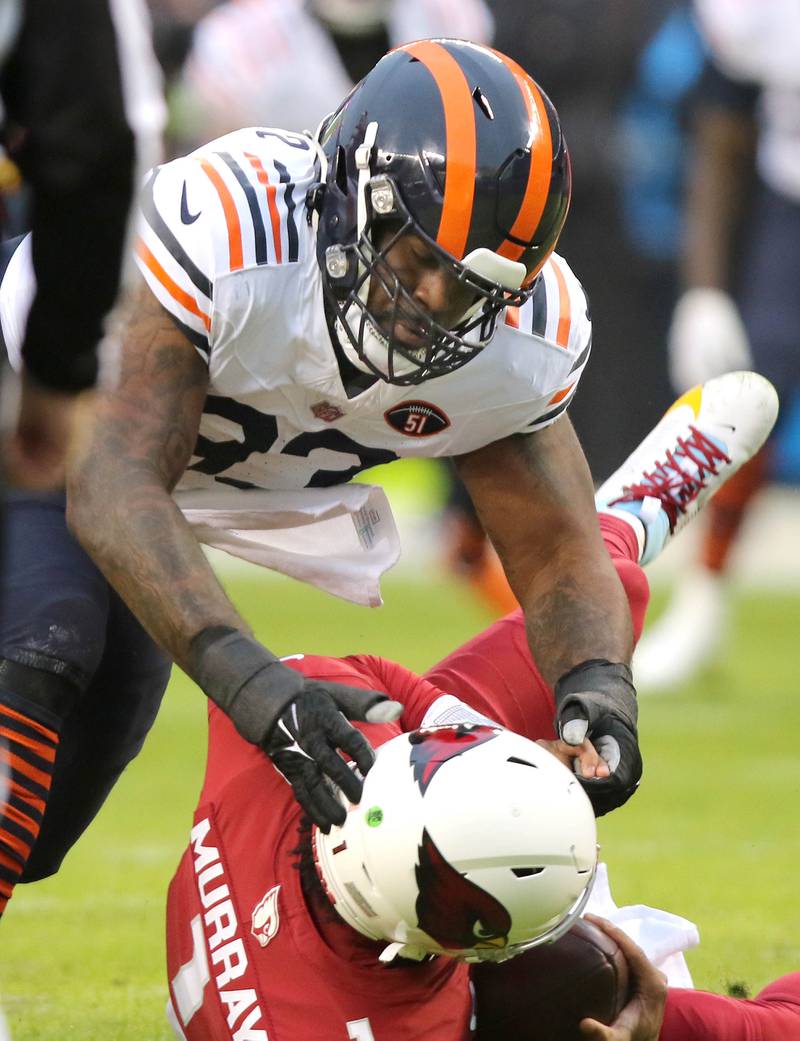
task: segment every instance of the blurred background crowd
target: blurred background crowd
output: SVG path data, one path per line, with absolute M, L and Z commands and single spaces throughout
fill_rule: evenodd
M 531 72 L 558 108 L 574 164 L 572 209 L 558 248 L 588 290 L 594 326 L 594 361 L 570 411 L 597 481 L 603 480 L 649 429 L 677 392 L 730 368 L 755 367 L 777 384 L 783 415 L 773 442 L 711 505 L 705 527 L 669 577 L 675 577 L 673 598 L 638 650 L 638 680 L 644 686 L 667 687 L 692 675 L 723 648 L 727 614 L 727 577 L 751 502 L 765 485 L 794 482 L 800 472 L 800 399 L 797 395 L 800 262 L 800 8 L 796 0 L 649 0 L 304 0 L 149 0 L 156 54 L 162 67 L 169 115 L 164 154 L 168 159 L 240 126 L 258 124 L 310 131 L 387 49 L 411 39 L 444 34 L 493 44 Z M 511 607 L 510 593 L 462 489 L 443 470 L 432 482 L 443 509 L 438 534 L 448 563 L 498 612 Z M 12 162 L 0 162 L 4 237 L 25 229 L 25 194 Z

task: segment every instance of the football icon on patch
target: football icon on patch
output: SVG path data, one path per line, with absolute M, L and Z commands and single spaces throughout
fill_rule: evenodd
M 450 425 L 450 420 L 443 411 L 431 403 L 419 400 L 401 402 L 384 412 L 384 418 L 389 425 L 402 434 L 413 437 L 428 437 L 446 430 Z
M 280 924 L 278 905 L 278 896 L 281 885 L 276 885 L 266 893 L 253 910 L 251 918 L 251 932 L 261 947 L 266 947 L 277 932 Z

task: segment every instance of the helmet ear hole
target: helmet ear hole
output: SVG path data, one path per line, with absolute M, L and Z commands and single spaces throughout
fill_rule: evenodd
M 512 868 L 511 870 L 513 875 L 518 878 L 526 878 L 540 874 L 545 870 L 544 867 L 528 867 L 526 868 Z

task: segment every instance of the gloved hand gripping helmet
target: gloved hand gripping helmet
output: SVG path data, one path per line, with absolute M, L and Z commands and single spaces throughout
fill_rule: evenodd
M 519 306 L 530 295 L 534 279 L 556 244 L 568 210 L 571 186 L 569 157 L 555 109 L 537 84 L 514 61 L 487 47 L 453 39 L 412 42 L 387 53 L 320 128 L 317 135 L 328 166 L 315 202 L 318 213 L 318 254 L 327 300 L 335 312 L 337 335 L 349 358 L 360 368 L 398 385 L 412 384 L 451 372 L 470 360 L 491 338 L 498 317 L 507 305 Z M 468 291 L 466 310 L 452 328 L 445 328 L 413 299 L 384 257 L 406 231 L 419 235 L 446 271 Z M 366 305 L 371 279 L 378 278 L 393 306 L 393 319 L 380 323 Z M 412 322 L 420 335 L 411 346 L 393 334 L 395 316 Z M 381 223 L 393 233 L 379 243 Z
M 533 946 L 555 939 L 568 930 L 586 903 L 596 867 L 597 853 L 595 818 L 590 803 L 577 778 L 546 749 L 510 731 L 483 725 L 432 727 L 397 736 L 378 748 L 376 760 L 365 778 L 361 802 L 354 806 L 339 794 L 348 811 L 345 823 L 325 834 L 314 828 L 312 834 L 314 859 L 323 887 L 342 918 L 363 935 L 389 943 L 381 958 L 388 961 L 397 954 L 418 959 L 437 953 L 468 961 L 505 960 Z

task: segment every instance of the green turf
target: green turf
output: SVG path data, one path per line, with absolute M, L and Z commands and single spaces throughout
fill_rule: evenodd
M 704 945 L 689 958 L 698 984 L 716 988 L 741 979 L 752 988 L 800 964 L 800 923 L 795 889 L 800 847 L 797 819 L 800 781 L 794 735 L 800 730 L 794 640 L 800 627 L 800 597 L 753 595 L 739 598 L 736 643 L 723 664 L 697 684 L 669 697 L 642 699 L 642 739 L 648 771 L 642 790 L 623 812 L 601 823 L 601 838 L 618 902 L 647 902 L 685 915 L 699 924 Z M 15 1041 L 171 1041 L 164 1018 L 163 905 L 165 887 L 184 842 L 203 765 L 204 707 L 200 694 L 179 675 L 169 690 L 162 713 L 142 755 L 126 773 L 93 827 L 71 854 L 57 878 L 17 891 L 0 929 L 0 991 Z M 348 606 L 286 581 L 238 581 L 229 586 L 240 607 L 275 651 L 338 653 L 363 650 L 382 654 L 423 669 L 483 625 L 486 616 L 457 584 L 433 581 L 415 584 L 399 579 L 385 583 L 386 606 L 377 612 Z

